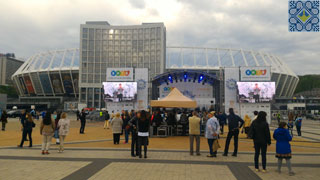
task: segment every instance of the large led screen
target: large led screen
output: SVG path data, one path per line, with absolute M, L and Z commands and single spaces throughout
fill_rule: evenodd
M 104 98 L 106 101 L 113 102 L 124 102 L 133 101 L 136 99 L 137 95 L 137 82 L 103 82 L 104 92 Z
M 275 94 L 275 82 L 237 82 L 238 92 L 239 98 L 239 102 L 244 103 L 263 103 L 270 102 Z

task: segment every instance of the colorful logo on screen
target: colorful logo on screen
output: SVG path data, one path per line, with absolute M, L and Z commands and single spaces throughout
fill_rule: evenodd
M 129 76 L 130 72 L 131 71 L 118 71 L 120 70 L 116 71 L 114 70 L 112 71 L 111 72 L 111 76 Z
M 267 74 L 267 70 L 266 69 L 262 70 L 248 70 L 250 69 L 246 70 L 246 75 L 249 76 L 263 76 Z
M 171 92 L 174 88 L 175 87 L 164 87 L 164 92 Z

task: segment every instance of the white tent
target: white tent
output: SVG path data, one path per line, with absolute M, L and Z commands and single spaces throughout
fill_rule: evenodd
M 158 100 L 152 100 L 151 103 L 151 107 L 159 107 L 176 108 L 196 108 L 197 106 L 197 102 L 185 96 L 176 88 L 174 88 L 165 98 Z

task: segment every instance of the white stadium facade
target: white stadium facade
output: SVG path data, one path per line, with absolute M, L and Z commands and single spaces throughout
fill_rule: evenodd
M 68 109 L 84 103 L 86 107 L 99 108 L 106 108 L 106 102 L 104 101 L 102 83 L 107 81 L 107 68 L 126 68 L 137 69 L 147 69 L 146 88 L 147 104 L 152 99 L 161 98 L 161 88 L 169 88 L 163 86 L 180 82 L 184 79 L 194 83 L 196 78 L 201 78 L 201 85 L 209 84 L 213 87 L 208 94 L 214 101 L 216 108 L 223 108 L 225 99 L 225 69 L 230 68 L 253 67 L 261 68 L 266 67 L 270 69 L 270 81 L 275 82 L 276 88 L 275 98 L 292 97 L 299 80 L 297 76 L 284 62 L 281 58 L 273 54 L 249 50 L 216 48 L 190 47 L 166 47 L 166 29 L 163 23 L 142 23 L 142 25 L 126 26 L 113 26 L 105 22 L 87 22 L 80 26 L 80 48 L 50 51 L 38 53 L 29 58 L 15 73 L 12 78 L 20 98 L 20 101 L 29 104 L 46 104 L 48 108 L 55 108 Z

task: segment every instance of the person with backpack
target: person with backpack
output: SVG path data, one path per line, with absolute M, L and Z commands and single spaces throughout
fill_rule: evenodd
M 186 134 L 187 126 L 189 122 L 187 114 L 185 111 L 183 111 L 180 117 L 180 123 L 182 126 L 182 136 L 186 136 Z M 200 127 L 199 125 L 199 129 L 200 131 Z
M 259 158 L 260 152 L 261 150 L 262 162 L 262 166 L 263 168 L 262 172 L 266 173 L 266 160 L 267 146 L 270 146 L 271 142 L 270 131 L 269 129 L 269 125 L 266 120 L 267 113 L 263 111 L 260 111 L 256 120 L 253 121 L 250 127 L 249 134 L 249 138 L 253 139 L 255 151 L 254 159 L 255 167 L 256 171 L 259 172 Z
M 302 120 L 302 116 L 300 114 L 296 117 L 295 121 L 295 125 L 297 130 L 298 136 L 301 136 L 301 132 Z
M 289 175 L 291 176 L 295 174 L 292 170 L 291 166 L 291 162 L 290 160 L 292 155 L 291 152 L 291 147 L 289 142 L 292 140 L 292 136 L 290 134 L 288 129 L 286 128 L 287 124 L 285 122 L 281 122 L 280 121 L 279 126 L 274 132 L 273 137 L 277 142 L 276 143 L 276 158 L 278 158 L 278 170 L 277 168 L 278 173 L 281 173 L 281 168 L 283 159 L 286 159 L 286 163 L 289 171 Z
M 239 116 L 235 114 L 233 108 L 230 108 L 229 111 L 229 115 L 227 116 L 228 122 L 228 127 L 229 131 L 227 137 L 225 147 L 223 156 L 228 156 L 228 151 L 230 143 L 232 137 L 234 137 L 234 151 L 232 155 L 232 156 L 236 157 L 237 156 L 238 148 L 238 144 L 239 128 L 240 130 L 243 124 L 244 124 L 244 120 L 242 120 Z
M 107 126 L 107 129 L 109 129 L 109 122 L 110 116 L 107 110 L 105 113 L 105 119 L 104 128 L 105 130 Z

